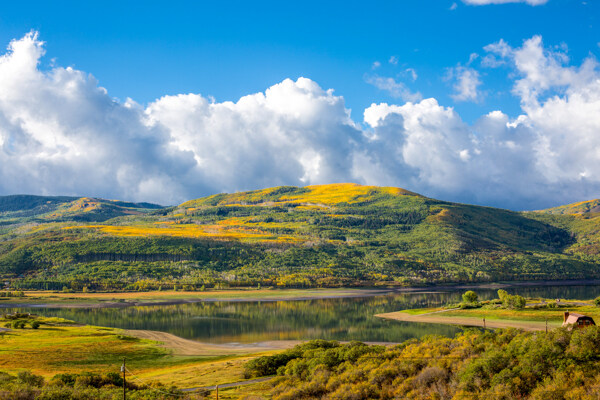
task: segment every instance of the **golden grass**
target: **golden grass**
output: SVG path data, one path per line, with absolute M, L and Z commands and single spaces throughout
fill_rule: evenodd
M 182 388 L 197 387 L 243 381 L 243 364 L 255 356 L 275 353 L 262 350 L 253 355 L 245 354 L 240 355 L 232 354 L 232 349 L 225 349 L 222 357 L 214 350 L 211 357 L 188 356 L 172 356 L 157 342 L 149 340 L 128 340 L 121 330 L 89 326 L 51 326 L 43 325 L 38 329 L 17 329 L 0 335 L 0 371 L 13 373 L 26 370 L 42 376 L 48 379 L 59 373 L 74 373 L 91 372 L 103 374 L 110 372 L 118 372 L 124 356 L 127 360 L 128 368 L 135 376 L 129 378 L 140 383 L 148 383 L 154 381 L 175 385 Z
M 117 330 L 87 326 L 49 326 L 43 325 L 38 329 L 17 329 L 4 333 L 0 341 L 0 369 L 5 371 L 26 370 L 45 376 L 52 376 L 58 373 L 72 373 L 84 371 L 97 372 L 109 372 L 122 357 L 137 357 L 145 351 L 151 350 L 154 355 L 166 354 L 165 350 L 159 348 L 155 345 L 148 341 L 131 341 L 119 339 Z
M 211 360 L 196 362 L 190 364 L 176 365 L 153 370 L 141 371 L 137 373 L 133 371 L 140 379 L 147 381 L 158 381 L 168 385 L 174 385 L 181 388 L 186 388 L 219 385 L 244 381 L 244 364 L 257 356 L 269 355 L 276 353 L 272 351 L 248 356 L 233 356 L 215 360 Z
M 265 400 L 273 398 L 271 392 L 272 392 L 273 388 L 270 382 L 263 382 L 260 383 L 231 388 L 220 390 L 219 397 L 222 400 L 235 400 L 239 399 L 258 400 Z

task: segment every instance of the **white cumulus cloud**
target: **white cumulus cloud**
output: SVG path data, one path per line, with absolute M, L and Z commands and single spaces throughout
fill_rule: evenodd
M 365 81 L 379 89 L 385 91 L 392 97 L 401 99 L 405 101 L 418 101 L 422 99 L 422 95 L 418 92 L 412 92 L 403 82 L 399 82 L 391 77 L 384 77 L 376 75 L 366 75 Z M 410 77 L 416 79 L 416 73 L 413 69 Z
M 303 185 L 346 181 L 399 186 L 436 198 L 520 209 L 533 209 L 600 196 L 600 67 L 592 56 L 578 65 L 571 65 L 565 50 L 545 49 L 541 37 L 532 37 L 516 48 L 503 41 L 485 47 L 487 55 L 512 69 L 513 92 L 521 101 L 522 115 L 511 118 L 499 109 L 482 116 L 473 124 L 465 123 L 456 111 L 433 98 L 422 99 L 394 80 L 375 76 L 372 83 L 396 93 L 402 104 L 374 104 L 364 110 L 363 121 L 354 121 L 342 97 L 306 78 L 288 79 L 236 101 L 218 102 L 195 93 L 165 96 L 145 105 L 114 101 L 90 74 L 56 65 L 45 71 L 38 66 L 45 47 L 34 32 L 12 42 L 0 61 L 0 195 L 17 193 L 83 195 L 171 204 L 205 195 L 279 185 Z M 466 99 L 474 92 L 466 85 Z
M 461 66 L 457 66 L 457 67 L 450 69 L 447 78 L 454 81 L 454 93 L 450 96 L 456 101 L 470 101 L 475 102 L 479 101 L 482 96 L 478 88 L 482 85 L 479 72 L 473 68 Z
M 495 4 L 518 3 L 524 3 L 528 4 L 532 6 L 536 6 L 546 4 L 549 0 L 463 0 L 464 3 L 471 5 L 484 5 Z

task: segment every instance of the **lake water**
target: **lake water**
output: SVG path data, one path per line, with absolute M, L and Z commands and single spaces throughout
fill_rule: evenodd
M 47 316 L 56 316 L 88 324 L 129 329 L 157 330 L 171 333 L 185 338 L 214 343 L 252 343 L 273 340 L 306 340 L 310 339 L 349 340 L 384 342 L 398 342 L 431 334 L 454 336 L 462 328 L 445 325 L 389 321 L 374 317 L 375 314 L 414 308 L 437 306 L 459 301 L 464 290 L 440 292 L 394 293 L 371 297 L 304 300 L 299 301 L 225 302 L 205 302 L 177 305 L 90 309 L 74 308 L 33 308 L 5 309 L 4 312 L 31 312 Z M 506 289 L 509 293 L 532 297 L 572 299 L 590 299 L 600 295 L 600 285 L 586 286 L 517 287 Z M 481 299 L 497 298 L 496 290 L 475 289 Z

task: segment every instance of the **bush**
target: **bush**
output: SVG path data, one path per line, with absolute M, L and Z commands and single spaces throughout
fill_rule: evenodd
M 509 295 L 506 291 L 501 289 L 502 290 L 498 290 L 498 296 L 501 301 L 504 308 L 515 309 L 523 309 L 526 305 L 526 300 L 524 297 L 517 295 Z
M 4 325 L 8 328 L 19 329 L 25 329 L 25 324 L 28 323 L 22 320 L 16 320 L 18 321 L 9 322 Z
M 599 307 L 600 307 L 600 296 L 594 299 L 594 304 Z
M 41 324 L 39 321 L 35 320 L 31 322 L 30 325 L 32 329 L 38 329 Z
M 19 382 L 24 384 L 28 386 L 39 387 L 43 386 L 44 382 L 44 378 L 41 376 L 30 373 L 32 372 L 26 371 L 22 371 L 24 372 L 19 372 L 17 375 L 17 379 Z
M 462 296 L 463 302 L 468 303 L 476 303 L 478 299 L 478 295 L 473 291 L 466 291 Z
M 271 356 L 265 356 L 254 359 L 245 364 L 245 377 L 250 378 L 267 376 L 276 374 L 279 367 L 284 366 L 290 361 L 300 356 L 300 354 L 293 354 L 289 352 L 282 353 Z
M 77 374 L 64 373 L 62 374 L 58 374 L 53 377 L 49 383 L 53 385 L 64 386 L 74 387 L 76 379 L 77 378 Z

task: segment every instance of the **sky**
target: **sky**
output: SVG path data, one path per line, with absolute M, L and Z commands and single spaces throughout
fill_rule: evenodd
M 171 1 L 8 2 L 0 13 L 0 194 L 78 195 L 172 204 L 215 193 L 257 189 L 280 185 L 305 185 L 344 182 L 402 187 L 433 198 L 520 210 L 537 209 L 600 197 L 600 28 L 600 3 L 596 0 L 397 0 L 393 1 L 215 2 Z

